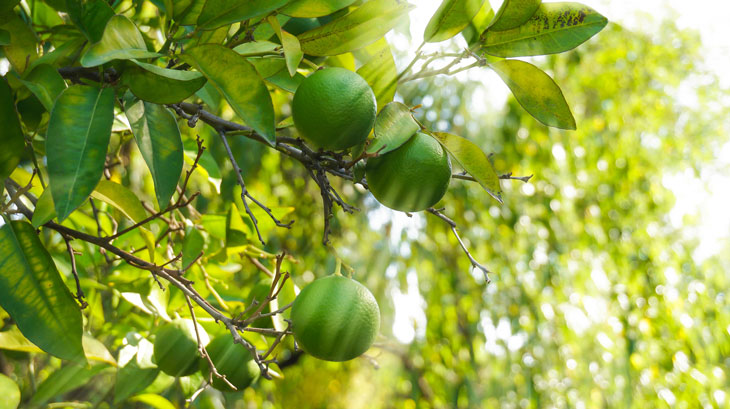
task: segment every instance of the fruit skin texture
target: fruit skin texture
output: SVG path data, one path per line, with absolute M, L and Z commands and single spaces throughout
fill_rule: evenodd
M 253 359 L 251 354 L 243 345 L 235 344 L 233 338 L 230 334 L 226 333 L 214 338 L 206 348 L 207 351 L 219 374 L 225 375 L 227 380 L 236 387 L 238 391 L 241 391 L 258 379 L 260 372 L 258 365 Z M 213 387 L 221 391 L 234 391 L 221 379 L 213 376 Z M 207 379 L 210 369 L 209 364 L 203 363 L 203 373 Z
M 292 104 L 292 116 L 297 129 L 302 136 L 320 148 L 328 150 L 342 150 L 364 142 L 373 126 L 376 113 L 376 101 L 373 91 L 364 79 L 357 74 L 344 68 L 334 67 L 317 71 L 301 82 L 294 96 Z
M 345 361 L 358 357 L 369 349 L 378 333 L 380 325 L 380 313 L 376 300 L 370 291 L 357 281 L 340 275 L 333 275 L 316 280 L 303 289 L 295 300 L 291 310 L 292 331 L 299 346 L 306 352 L 319 359 L 330 361 Z
M 445 149 L 431 136 L 418 132 L 399 148 L 383 155 L 369 159 L 366 166 L 366 178 L 370 191 L 380 203 L 392 209 L 407 212 L 421 211 L 434 205 L 444 196 L 448 188 L 451 177 L 451 162 Z
M 171 376 L 185 376 L 190 375 L 198 370 L 199 366 L 200 358 L 198 354 L 197 340 L 193 322 L 188 319 L 177 319 L 169 323 L 164 325 L 158 330 L 154 344 L 153 351 L 155 360 L 159 369 Z M 207 334 L 202 327 L 198 325 L 198 330 L 200 334 L 202 343 L 206 344 L 209 338 Z

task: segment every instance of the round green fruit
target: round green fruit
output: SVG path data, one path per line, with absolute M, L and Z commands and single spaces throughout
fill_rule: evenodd
M 373 126 L 376 113 L 376 102 L 374 94 L 367 82 L 357 74 L 344 68 L 333 67 L 317 71 L 302 81 L 295 93 L 292 104 L 292 114 L 295 126 L 301 135 L 318 147 L 327 150 L 340 150 L 349 148 L 365 141 Z
M 392 209 L 407 212 L 414 212 L 426 209 L 436 204 L 445 194 L 448 188 L 451 177 L 451 162 L 445 149 L 431 136 L 418 132 L 399 148 L 383 155 L 368 160 L 365 173 L 369 189 L 376 199 L 382 204 Z
M 190 375 L 199 369 L 200 356 L 198 354 L 198 344 L 193 321 L 188 319 L 177 319 L 169 323 L 162 326 L 157 332 L 153 349 L 153 355 L 158 368 L 167 374 L 173 376 L 185 376 Z M 203 345 L 210 339 L 202 327 L 198 325 L 198 329 Z
M 357 281 L 340 275 L 333 275 L 316 280 L 303 289 L 295 300 L 291 310 L 292 333 L 299 346 L 306 352 L 319 359 L 330 361 L 346 361 L 360 356 L 370 348 L 376 338 L 380 325 L 380 313 L 376 300 L 370 291 Z
M 227 380 L 236 387 L 238 391 L 243 390 L 259 378 L 260 372 L 259 368 L 250 352 L 242 345 L 234 343 L 233 337 L 227 333 L 214 338 L 206 348 L 206 349 L 219 374 L 225 375 Z M 233 389 L 220 378 L 213 376 L 213 387 L 222 391 L 233 391 Z M 207 363 L 203 363 L 203 372 L 207 379 L 211 369 Z

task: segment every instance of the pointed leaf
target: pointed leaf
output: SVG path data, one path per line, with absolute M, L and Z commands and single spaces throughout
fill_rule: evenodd
M 187 233 L 183 242 L 182 255 L 182 263 L 183 267 L 189 266 L 201 253 L 204 249 L 205 243 L 205 239 L 201 231 L 193 227 Z
M 508 86 L 521 106 L 536 119 L 548 126 L 564 129 L 575 130 L 576 124 L 573 116 L 560 88 L 550 76 L 535 66 L 519 60 L 502 60 L 489 65 L 502 79 Z
M 51 189 L 50 188 L 46 188 L 38 199 L 34 211 L 31 222 L 34 228 L 38 228 L 56 217 L 56 213 L 53 201 Z
M 303 54 L 297 37 L 287 32 L 282 30 L 280 25 L 276 17 L 272 16 L 267 19 L 267 20 L 274 30 L 277 36 L 281 42 L 283 47 L 288 71 L 292 77 L 297 73 L 297 69 L 303 57 Z
M 47 64 L 41 64 L 34 67 L 25 77 L 22 82 L 41 102 L 48 112 L 51 112 L 56 99 L 61 92 L 66 89 L 66 83 L 56 69 Z
M 265 138 L 273 146 L 275 139 L 275 122 L 273 105 L 271 97 L 265 84 L 255 69 L 246 59 L 230 49 L 220 45 L 212 45 L 208 44 L 196 47 L 187 51 L 183 56 L 184 60 L 203 74 L 227 100 L 235 112 L 250 126 Z
M 28 340 L 20 331 L 16 326 L 9 330 L 0 332 L 0 349 L 36 353 L 42 353 L 45 352 Z M 104 345 L 99 341 L 87 334 L 83 334 L 82 339 L 82 344 L 86 358 L 90 360 L 107 363 L 116 366 L 116 362 Z
M 147 214 L 138 197 L 131 190 L 120 184 L 107 180 L 103 180 L 99 182 L 91 196 L 96 199 L 103 201 L 113 206 L 123 213 L 127 217 L 132 221 L 136 223 L 140 222 L 147 218 Z
M 292 17 L 306 17 L 308 18 L 325 16 L 331 14 L 336 11 L 344 8 L 355 2 L 355 0 L 291 0 L 288 5 L 280 10 L 281 13 Z
M 268 13 L 286 4 L 289 0 L 207 0 L 198 18 L 197 22 L 198 28 L 205 30 L 212 29 Z
M 468 26 L 462 31 L 462 35 L 471 49 L 479 40 L 481 33 L 488 27 L 494 16 L 494 11 L 491 7 L 488 1 L 484 1 L 481 8 L 470 22 Z
M 80 62 L 85 67 L 90 67 L 97 66 L 116 59 L 120 59 L 124 60 L 137 58 L 138 59 L 157 57 L 161 54 L 148 51 L 142 35 L 134 23 L 128 18 L 122 15 L 116 15 L 110 18 L 105 28 L 101 40 L 90 47 L 82 57 Z
M 159 368 L 140 368 L 137 364 L 135 360 L 131 360 L 127 365 L 117 371 L 115 387 L 114 388 L 114 403 L 117 404 L 125 401 L 130 397 L 142 391 L 150 385 L 155 379 L 159 373 Z
M 396 90 L 398 73 L 390 47 L 383 37 L 369 47 L 377 45 L 376 50 L 367 62 L 358 69 L 357 73 L 365 79 L 371 87 L 376 97 L 378 111 L 380 110 L 387 104 L 393 100 Z
M 366 152 L 372 154 L 376 152 L 382 155 L 392 151 L 398 148 L 410 139 L 420 128 L 419 124 L 415 121 L 409 108 L 405 105 L 399 102 L 391 102 L 384 107 L 377 115 L 374 126 L 374 131 L 375 137 L 369 146 L 367 147 Z
M 479 147 L 470 141 L 462 137 L 455 135 L 442 132 L 434 132 L 430 134 L 437 139 L 442 145 L 463 168 L 468 173 L 475 178 L 482 187 L 495 199 L 500 203 L 503 203 L 501 196 L 501 190 L 499 178 L 487 156 Z
M 489 29 L 495 31 L 502 31 L 512 29 L 518 27 L 528 21 L 536 12 L 543 0 L 504 0 L 492 23 L 490 24 Z
M 424 41 L 433 43 L 443 41 L 453 37 L 467 27 L 482 6 L 483 0 L 443 0 L 440 6 L 430 20 L 424 32 Z
M 514 29 L 503 31 L 493 31 L 488 29 L 483 35 L 484 39 L 481 51 L 487 54 L 502 57 L 512 57 L 542 55 L 559 53 L 571 50 L 586 41 L 605 27 L 608 22 L 606 18 L 587 6 L 577 3 L 560 2 L 558 3 L 543 3 L 535 14 L 524 24 Z
M 325 25 L 301 34 L 298 38 L 303 52 L 310 55 L 319 56 L 330 56 L 344 53 L 358 49 L 378 40 L 394 27 L 399 21 L 413 6 L 405 2 L 394 0 L 374 0 L 364 4 L 352 12 Z
M 150 406 L 155 409 L 176 409 L 175 405 L 165 398 L 159 395 L 153 394 L 143 394 L 132 397 L 129 401 L 132 402 L 139 402 L 144 404 Z
M 0 79 L 0 123 L 2 127 L 2 132 L 0 132 L 0 165 L 0 183 L 3 183 L 5 179 L 11 174 L 20 161 L 25 147 L 25 140 L 14 102 L 14 97 L 10 88 L 4 77 Z
M 176 188 L 183 168 L 183 146 L 179 129 L 175 116 L 166 108 L 160 105 L 142 101 L 138 101 L 125 109 L 126 115 L 129 121 L 131 129 L 141 153 L 152 175 L 159 209 L 161 210 L 167 207 Z
M 275 43 L 267 41 L 253 41 L 241 44 L 232 49 L 243 56 L 248 57 L 255 56 L 270 55 L 275 54 L 275 50 L 281 46 Z
M 19 404 L 21 399 L 21 395 L 20 390 L 17 384 L 12 379 L 5 375 L 0 372 L 0 396 L 4 397 L 0 401 L 0 409 L 16 409 Z
M 114 90 L 110 88 L 99 88 L 88 86 L 75 85 L 66 89 L 58 98 L 51 113 L 47 134 L 46 147 L 50 185 L 58 218 L 62 221 L 75 209 L 84 202 L 100 180 L 102 175 L 114 117 Z
M 122 76 L 122 83 L 128 86 L 134 95 L 143 100 L 160 104 L 171 104 L 178 103 L 193 95 L 197 91 L 203 87 L 207 81 L 203 75 L 197 72 L 162 68 L 154 65 L 131 60 L 135 65 L 126 69 Z
M 79 307 L 61 277 L 51 257 L 39 239 L 35 230 L 28 222 L 13 221 L 0 227 L 0 306 L 9 313 L 24 336 L 47 353 L 69 360 L 85 360 L 82 345 L 82 320 Z

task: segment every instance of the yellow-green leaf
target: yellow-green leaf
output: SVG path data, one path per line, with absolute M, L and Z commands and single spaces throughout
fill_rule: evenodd
M 434 132 L 430 134 L 437 139 L 441 144 L 464 169 L 468 173 L 475 178 L 480 185 L 495 199 L 500 203 L 503 203 L 501 196 L 501 188 L 498 176 L 487 156 L 479 147 L 470 141 L 460 136 L 442 132 Z
M 51 112 L 56 99 L 66 88 L 66 83 L 55 68 L 47 64 L 39 64 L 34 67 L 21 81 L 41 102 L 48 112 Z
M 6 22 L 0 22 L 0 29 L 7 31 L 10 35 L 10 40 L 8 45 L 2 46 L 2 50 L 14 69 L 21 74 L 30 66 L 30 64 L 38 58 L 37 47 L 38 40 L 34 32 L 18 15 L 11 11 L 8 13 L 9 17 Z
M 482 5 L 483 0 L 443 0 L 440 6 L 430 20 L 424 32 L 424 41 L 433 43 L 443 41 L 451 38 L 466 28 L 480 9 Z
M 317 56 L 330 56 L 344 53 L 361 48 L 381 38 L 396 25 L 399 21 L 413 6 L 403 1 L 393 0 L 374 0 L 366 3 L 350 13 L 318 28 L 306 32 L 298 36 L 302 50 L 306 54 Z
M 374 126 L 374 131 L 375 137 L 365 151 L 372 154 L 376 152 L 382 155 L 392 151 L 398 148 L 410 139 L 414 134 L 420 130 L 419 124 L 415 121 L 409 108 L 405 105 L 399 102 L 391 102 L 384 107 L 377 115 Z
M 286 4 L 289 0 L 207 0 L 198 18 L 197 22 L 198 28 L 206 30 L 213 29 L 257 16 L 260 16 L 270 12 Z
M 504 0 L 500 8 L 489 27 L 490 30 L 497 31 L 502 31 L 512 29 L 520 26 L 530 19 L 535 13 L 543 0 Z
M 489 65 L 502 79 L 508 86 L 517 100 L 524 109 L 540 122 L 548 126 L 564 129 L 575 130 L 576 126 L 575 120 L 561 90 L 552 78 L 540 69 L 529 63 L 517 60 L 502 60 Z
M 18 386 L 12 379 L 5 375 L 0 373 L 0 397 L 2 397 L 0 400 L 0 409 L 16 409 L 19 404 L 21 399 L 21 395 L 20 390 Z
M 36 229 L 56 217 L 56 213 L 53 201 L 51 189 L 50 188 L 46 188 L 38 199 L 34 211 L 31 222 L 31 223 Z
M 128 18 L 122 15 L 115 15 L 108 21 L 103 34 L 101 40 L 90 47 L 82 57 L 80 61 L 83 66 L 88 67 L 97 66 L 116 59 L 136 59 L 150 58 L 160 56 L 157 52 L 149 52 L 141 34 L 135 24 Z
M 305 17 L 309 18 L 325 16 L 331 14 L 336 11 L 344 8 L 355 2 L 355 0 L 291 0 L 288 5 L 280 10 L 281 13 L 293 17 Z
M 0 132 L 0 159 L 0 184 L 13 172 L 20 161 L 25 147 L 25 140 L 17 113 L 11 88 L 10 88 L 4 77 L 0 79 L 0 123 L 2 127 L 2 132 Z
M 179 103 L 192 95 L 207 83 L 205 77 L 197 72 L 162 68 L 154 65 L 131 60 L 136 65 L 126 68 L 122 76 L 122 83 L 127 85 L 134 95 L 143 100 L 160 104 L 168 104 Z
M 372 88 L 376 98 L 378 110 L 381 110 L 387 104 L 392 101 L 396 91 L 398 73 L 390 47 L 383 37 L 369 46 L 374 50 L 369 60 L 357 70 L 357 73 L 365 79 Z
M 297 69 L 303 57 L 300 44 L 297 37 L 281 29 L 279 22 L 276 17 L 271 16 L 268 19 L 269 24 L 271 25 L 282 44 L 284 51 L 287 68 L 289 73 L 292 77 L 297 73 Z

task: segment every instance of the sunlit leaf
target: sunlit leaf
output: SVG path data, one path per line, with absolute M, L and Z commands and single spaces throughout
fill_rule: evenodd
M 205 30 L 212 29 L 268 13 L 286 4 L 289 0 L 207 0 L 198 18 L 197 23 L 198 27 Z
M 86 67 L 90 67 L 97 66 L 116 59 L 128 60 L 129 59 L 139 59 L 150 58 L 159 56 L 158 52 L 149 52 L 141 34 L 135 24 L 128 18 L 122 15 L 116 15 L 110 18 L 106 26 L 102 37 L 100 41 L 92 45 L 81 58 L 80 63 Z
M 424 34 L 424 41 L 433 43 L 443 41 L 453 37 L 467 27 L 482 6 L 483 0 L 443 0 L 440 6 L 430 20 L 426 27 Z
M 103 370 L 107 368 L 105 364 L 100 364 L 92 366 L 84 366 L 74 363 L 70 363 L 60 369 L 55 371 L 47 378 L 39 384 L 30 402 L 34 405 L 41 405 L 54 397 L 76 389 L 86 384 L 90 379 Z
M 56 214 L 51 191 L 48 187 L 39 198 L 36 204 L 32 218 L 31 223 L 35 228 L 39 228 L 39 227 L 55 218 Z
M 356 1 L 354 0 L 291 0 L 288 5 L 280 10 L 283 14 L 294 17 L 316 17 L 325 16 L 350 5 Z
M 50 185 L 58 218 L 62 221 L 75 209 L 84 202 L 102 177 L 113 120 L 114 90 L 110 88 L 99 88 L 88 86 L 75 85 L 64 90 L 57 100 L 51 113 L 47 134 L 46 147 Z
M 282 44 L 284 51 L 287 68 L 290 76 L 294 76 L 297 72 L 297 69 L 303 57 L 300 44 L 296 36 L 282 30 L 278 20 L 274 17 L 269 17 L 267 21 L 271 25 Z
M 364 4 L 352 12 L 318 28 L 306 32 L 298 36 L 302 50 L 306 54 L 318 56 L 327 56 L 340 54 L 361 48 L 381 38 L 397 24 L 400 19 L 413 7 L 408 3 L 395 0 L 374 0 Z
M 14 102 L 12 91 L 5 79 L 1 77 L 0 82 L 0 123 L 2 127 L 2 132 L 0 132 L 0 159 L 0 183 L 2 183 L 13 171 L 20 161 L 25 148 L 25 140 Z
M 151 394 L 141 394 L 143 395 L 138 395 L 129 399 L 129 401 L 138 402 L 143 403 L 150 406 L 155 409 L 176 409 L 174 405 L 170 401 L 163 397 L 159 395 Z
M 2 399 L 0 399 L 0 409 L 16 409 L 19 404 L 21 399 L 21 395 L 20 390 L 18 386 L 12 379 L 5 375 L 0 373 L 0 396 L 2 396 Z
M 515 60 L 502 60 L 489 65 L 506 83 L 521 106 L 533 116 L 545 125 L 563 129 L 576 130 L 575 120 L 565 99 L 562 92 L 553 79 L 540 69 L 526 62 Z
M 409 108 L 405 105 L 399 102 L 391 102 L 384 107 L 377 115 L 374 125 L 374 131 L 375 137 L 365 151 L 371 154 L 378 152 L 381 156 L 398 148 L 410 139 L 420 128 L 419 124 L 415 121 Z
M 8 45 L 2 46 L 4 57 L 8 59 L 12 66 L 18 73 L 22 74 L 30 65 L 34 61 L 39 57 L 36 49 L 38 41 L 35 33 L 18 15 L 13 12 L 9 12 L 7 21 L 0 23 L 0 29 L 4 30 L 10 34 L 10 40 Z
M 500 203 L 503 203 L 501 196 L 501 190 L 498 176 L 487 156 L 476 144 L 460 136 L 442 132 L 431 133 L 463 168 L 468 173 L 495 199 Z
M 269 55 L 275 53 L 273 52 L 278 48 L 282 46 L 272 42 L 267 41 L 251 41 L 253 42 L 242 43 L 232 49 L 241 55 L 246 57 L 253 56 Z
M 150 385 L 155 379 L 159 373 L 159 368 L 140 368 L 137 364 L 135 360 L 132 360 L 116 372 L 116 382 L 114 388 L 114 402 L 118 404 L 125 401 L 130 397 L 142 391 Z
M 489 1 L 484 1 L 481 8 L 467 26 L 462 30 L 462 35 L 470 47 L 474 46 L 479 40 L 481 33 L 488 27 L 494 16 L 494 11 L 491 7 Z
M 183 252 L 182 261 L 182 265 L 185 267 L 189 266 L 204 250 L 205 243 L 205 239 L 202 232 L 195 228 L 190 228 L 183 241 L 182 254 Z
M 33 226 L 26 222 L 15 221 L 0 227 L 0 306 L 9 313 L 24 336 L 47 353 L 69 360 L 85 360 L 82 345 L 82 323 L 80 309 L 61 277 L 50 255 L 41 242 Z
M 543 0 L 504 0 L 500 8 L 489 27 L 489 30 L 498 31 L 502 31 L 512 29 L 518 27 L 528 21 L 535 13 Z
M 372 88 L 376 98 L 378 110 L 380 110 L 387 104 L 392 101 L 396 91 L 398 73 L 390 47 L 384 38 L 368 46 L 375 49 L 369 60 L 358 69 L 357 73 L 365 79 Z
M 275 127 L 273 103 L 265 84 L 254 68 L 245 58 L 228 48 L 218 45 L 202 45 L 187 51 L 183 56 L 184 60 L 203 74 L 226 99 L 237 114 L 249 125 L 273 145 L 275 140 Z
M 191 96 L 202 87 L 207 81 L 203 75 L 197 72 L 162 68 L 154 65 L 131 60 L 136 65 L 128 67 L 124 72 L 121 81 L 128 86 L 134 95 L 143 100 L 160 104 L 171 104 L 180 102 Z
M 158 206 L 160 210 L 167 207 L 175 190 L 183 168 L 183 146 L 180 133 L 175 116 L 163 106 L 143 101 L 138 101 L 125 108 L 125 112 L 130 124 L 134 136 L 141 153 L 152 175 Z
M 522 25 L 514 29 L 503 31 L 493 31 L 488 29 L 483 35 L 483 39 L 481 51 L 487 54 L 502 57 L 530 56 L 560 53 L 573 49 L 584 42 L 603 29 L 607 23 L 607 19 L 592 9 L 579 3 L 557 2 L 559 3 L 543 3 L 534 15 Z

